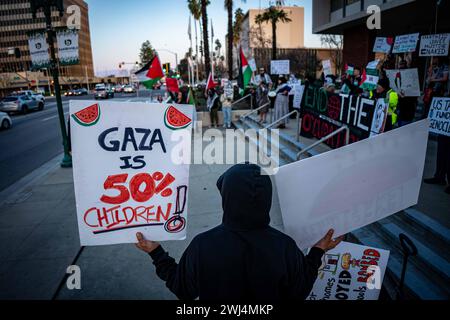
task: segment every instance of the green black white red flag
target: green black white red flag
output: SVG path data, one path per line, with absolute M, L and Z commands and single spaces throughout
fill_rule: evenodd
M 158 55 L 155 55 L 152 60 L 148 63 L 141 69 L 134 74 L 137 76 L 139 82 L 143 84 L 147 89 L 152 89 L 155 84 L 165 76 L 163 71 L 161 65 Z
M 240 51 L 240 63 L 238 83 L 240 89 L 241 95 L 245 92 L 244 91 L 247 87 L 251 80 L 253 73 L 251 68 L 246 57 L 245 56 L 241 46 Z

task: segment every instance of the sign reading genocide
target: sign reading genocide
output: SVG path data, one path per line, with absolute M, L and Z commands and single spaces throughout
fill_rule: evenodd
M 141 232 L 149 239 L 157 241 L 185 239 L 187 218 L 189 179 L 189 169 L 191 146 L 192 106 L 168 105 L 164 104 L 70 101 L 70 109 L 71 135 L 73 151 L 73 167 L 77 213 L 81 246 L 103 245 L 135 242 L 135 232 Z
M 430 127 L 430 132 L 432 132 L 441 135 L 450 136 L 450 98 L 434 98 L 431 105 L 429 113 Z
M 397 129 L 354 143 L 350 145 L 280 167 L 275 177 L 276 185 L 285 232 L 294 239 L 301 250 L 309 248 L 319 241 L 330 228 L 334 228 L 336 238 L 387 217 L 417 204 L 422 182 L 429 132 L 429 120 L 425 119 Z
M 389 257 L 389 251 L 346 242 L 342 242 L 334 249 L 328 252 L 323 256 L 321 268 L 319 268 L 318 277 L 307 300 L 378 300 Z
M 290 73 L 290 60 L 272 60 L 271 63 L 271 74 L 274 75 L 286 75 Z
M 413 33 L 415 34 L 410 34 L 398 36 L 395 39 L 395 41 L 392 53 L 400 53 L 411 52 L 415 52 L 417 47 L 417 43 L 419 39 L 419 33 Z
M 337 130 L 343 125 L 347 125 L 350 130 L 349 142 L 351 143 L 370 137 L 376 100 L 350 95 L 340 94 L 330 94 L 320 88 L 309 86 L 304 92 L 304 103 L 301 109 L 302 117 L 302 124 L 301 135 L 308 138 L 315 138 L 320 139 Z M 346 132 L 342 132 L 327 140 L 325 143 L 332 148 L 338 148 L 345 145 L 346 137 Z
M 419 56 L 447 56 L 449 51 L 450 33 L 446 33 L 444 34 L 439 34 L 425 35 L 421 36 Z
M 58 50 L 59 64 L 63 66 L 71 65 L 75 65 L 79 64 L 79 41 L 78 30 L 74 29 L 58 29 L 56 33 L 57 38 Z
M 32 64 L 32 69 L 37 70 L 50 67 L 50 58 L 48 49 L 49 49 L 44 30 L 41 32 L 32 32 L 28 34 L 28 42 L 29 48 Z

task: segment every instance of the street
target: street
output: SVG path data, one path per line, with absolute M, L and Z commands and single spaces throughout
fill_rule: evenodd
M 55 98 L 46 99 L 45 109 L 42 111 L 33 111 L 25 115 L 11 115 L 13 125 L 11 129 L 4 131 L 0 131 L 0 192 L 59 154 L 63 152 L 62 141 Z M 93 95 L 77 97 L 63 97 L 63 107 L 66 118 L 69 111 L 69 100 L 94 100 Z M 116 94 L 114 100 L 120 101 L 137 100 L 137 94 Z M 161 91 L 143 91 L 139 92 L 139 98 L 147 98 L 162 92 Z

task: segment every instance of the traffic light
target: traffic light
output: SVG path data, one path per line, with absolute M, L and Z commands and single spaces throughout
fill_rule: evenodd
M 163 69 L 166 74 L 168 74 L 170 70 L 170 63 L 166 63 L 164 64 L 163 65 Z

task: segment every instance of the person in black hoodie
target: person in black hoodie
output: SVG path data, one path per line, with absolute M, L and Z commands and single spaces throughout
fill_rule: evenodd
M 305 258 L 293 239 L 269 226 L 270 220 L 269 214 L 272 202 L 272 185 L 269 176 L 261 174 L 260 166 L 249 164 L 240 164 L 231 168 L 219 178 L 217 185 L 222 197 L 223 221 L 221 225 L 194 238 L 184 253 L 178 264 L 158 243 L 146 240 L 141 233 L 137 234 L 137 247 L 150 255 L 156 268 L 157 275 L 165 282 L 167 287 L 181 300 L 232 301 L 252 300 L 261 301 L 302 300 L 308 296 L 317 277 L 323 254 L 337 245 L 343 238 L 332 240 L 333 230 L 329 231 L 327 235 L 312 248 Z

